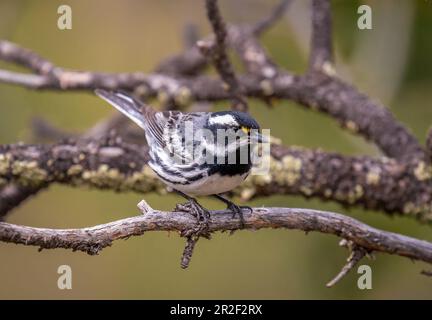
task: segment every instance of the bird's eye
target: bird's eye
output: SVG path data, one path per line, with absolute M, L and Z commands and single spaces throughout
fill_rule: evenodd
M 247 127 L 243 126 L 242 125 L 241 129 L 245 134 L 249 134 L 249 133 L 251 129 Z

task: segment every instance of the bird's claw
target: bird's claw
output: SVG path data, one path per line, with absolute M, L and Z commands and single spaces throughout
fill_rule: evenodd
M 210 214 L 208 210 L 203 207 L 195 200 L 190 199 L 187 203 L 183 204 L 177 204 L 175 210 L 189 213 L 193 215 L 197 220 L 196 226 L 190 229 L 182 231 L 181 236 L 188 237 L 196 236 L 197 237 L 204 237 L 208 239 L 210 238 L 209 227 L 210 218 Z
M 235 218 L 237 214 L 238 215 L 240 220 L 240 229 L 243 229 L 245 226 L 245 222 L 243 214 L 243 209 L 246 209 L 250 211 L 251 214 L 253 210 L 251 207 L 247 206 L 239 206 L 233 203 L 231 203 L 227 205 L 227 209 L 231 211 L 232 211 L 233 214 L 232 217 Z

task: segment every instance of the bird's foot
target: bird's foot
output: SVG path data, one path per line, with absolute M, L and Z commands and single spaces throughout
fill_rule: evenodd
M 233 213 L 232 217 L 235 218 L 237 214 L 238 215 L 240 220 L 240 229 L 243 229 L 245 226 L 245 222 L 243 214 L 243 209 L 246 209 L 250 211 L 251 212 L 253 211 L 251 207 L 247 206 L 239 206 L 232 202 L 229 203 L 227 203 L 227 209 L 231 211 Z
M 249 210 L 251 214 L 253 210 L 251 207 L 247 206 L 239 206 L 230 200 L 219 194 L 215 194 L 214 197 L 223 202 L 227 205 L 227 209 L 231 211 L 233 213 L 233 217 L 234 219 L 237 214 L 239 216 L 240 222 L 240 229 L 243 229 L 245 225 L 245 222 L 243 214 L 243 209 Z M 233 230 L 232 229 L 231 234 L 235 231 Z
M 191 213 L 197 220 L 196 226 L 190 229 L 183 231 L 181 235 L 185 237 L 204 237 L 208 239 L 210 238 L 209 227 L 210 217 L 210 213 L 207 209 L 202 206 L 194 199 L 189 199 L 187 203 L 183 204 L 177 204 L 175 210 L 180 211 Z
M 181 232 L 181 236 L 186 237 L 187 241 L 185 249 L 184 249 L 181 261 L 181 267 L 184 269 L 188 267 L 193 253 L 194 248 L 196 244 L 200 237 L 204 237 L 210 239 L 209 225 L 210 219 L 210 212 L 199 204 L 195 198 L 193 198 L 182 192 L 174 189 L 174 190 L 189 201 L 185 204 L 178 204 L 174 210 L 188 212 L 195 216 L 197 220 L 197 224 L 193 227 L 188 229 Z

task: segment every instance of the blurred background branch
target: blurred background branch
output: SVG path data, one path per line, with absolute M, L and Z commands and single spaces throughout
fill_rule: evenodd
M 295 101 L 307 107 L 326 113 L 335 118 L 346 128 L 355 133 L 361 134 L 375 142 L 388 156 L 408 160 L 423 160 L 425 155 L 423 149 L 418 142 L 404 126 L 397 121 L 385 107 L 374 102 L 369 98 L 341 80 L 321 73 L 313 73 L 302 76 L 294 76 L 282 71 L 281 75 L 271 80 L 267 79 L 264 83 L 255 77 L 249 76 L 242 77 L 240 82 L 245 89 L 245 94 L 250 97 L 287 99 Z M 174 77 L 160 74 L 151 74 L 147 75 L 142 73 L 114 74 L 69 71 L 65 71 L 56 67 L 55 77 L 47 76 L 36 76 L 41 78 L 37 83 L 44 83 L 43 87 L 64 90 L 105 88 L 110 89 L 127 89 L 131 90 L 144 85 L 148 90 L 148 97 L 162 92 L 169 95 L 174 101 L 182 101 L 192 99 L 198 101 L 211 101 L 230 98 L 230 94 L 225 91 L 222 83 L 218 80 L 209 77 L 201 76 L 194 79 Z M 8 77 L 2 78 L 0 72 L 0 81 L 17 84 Z M 12 46 L 9 42 L 1 41 L 0 48 Z M 27 82 L 20 84 L 27 86 Z
M 310 63 L 310 68 L 314 70 L 323 71 L 334 75 L 333 65 L 333 53 L 332 34 L 331 11 L 331 7 L 330 0 L 312 0 L 312 27 L 311 44 Z

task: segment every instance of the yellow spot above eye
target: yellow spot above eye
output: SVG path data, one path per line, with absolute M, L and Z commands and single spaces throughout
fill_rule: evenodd
M 247 127 L 243 126 L 242 125 L 241 129 L 244 133 L 248 134 L 249 133 L 251 129 Z

